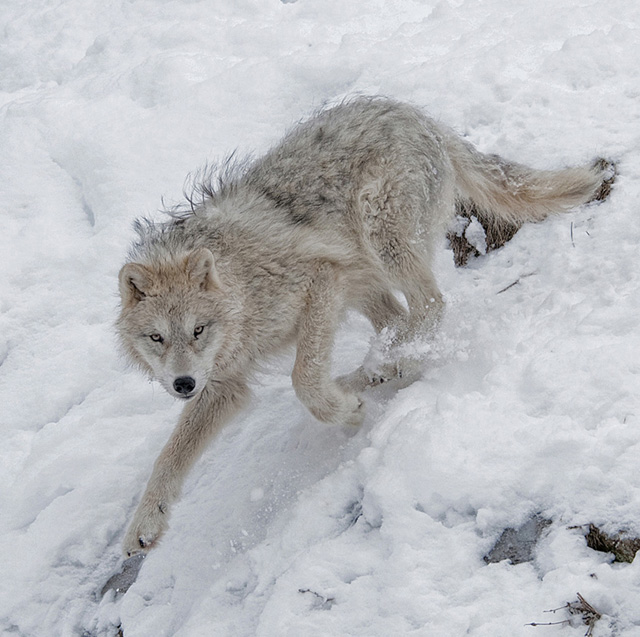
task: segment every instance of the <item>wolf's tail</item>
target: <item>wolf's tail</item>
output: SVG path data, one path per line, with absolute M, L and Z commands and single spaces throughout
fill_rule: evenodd
M 451 137 L 448 141 L 449 154 L 455 170 L 457 193 L 460 204 L 480 211 L 495 222 L 519 226 L 525 222 L 540 221 L 550 214 L 562 212 L 591 201 L 605 198 L 614 176 L 614 165 L 606 160 L 600 159 L 589 165 L 552 171 L 532 169 L 520 164 L 509 162 L 495 155 L 485 155 L 463 140 Z

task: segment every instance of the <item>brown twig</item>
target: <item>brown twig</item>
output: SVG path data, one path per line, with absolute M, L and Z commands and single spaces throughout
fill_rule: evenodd
M 567 610 L 572 615 L 581 615 L 583 623 L 588 627 L 584 637 L 591 637 L 594 629 L 595 623 L 601 618 L 601 614 L 590 604 L 585 599 L 580 593 L 577 593 L 578 601 L 570 602 L 559 608 L 544 611 L 554 613 L 560 610 Z M 536 622 L 525 625 L 529 626 L 535 626 L 568 625 L 572 622 L 569 618 L 558 622 L 540 623 Z

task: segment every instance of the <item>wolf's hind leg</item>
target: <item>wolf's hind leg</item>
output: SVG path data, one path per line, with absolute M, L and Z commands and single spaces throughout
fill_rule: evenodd
M 421 355 L 411 344 L 431 339 L 439 323 L 444 307 L 444 302 L 440 291 L 426 259 L 406 245 L 399 259 L 394 261 L 392 270 L 395 281 L 406 298 L 409 312 L 403 310 L 389 326 L 389 333 L 381 335 L 387 339 L 379 343 L 377 348 L 372 350 L 363 368 L 356 371 L 353 376 L 345 381 L 348 386 L 357 386 L 368 379 L 368 385 L 374 385 L 393 380 L 395 386 L 401 387 L 410 384 L 419 377 L 421 368 Z
M 409 342 L 417 338 L 432 336 L 439 324 L 444 308 L 444 300 L 430 268 L 418 258 L 402 281 L 401 288 L 406 297 L 409 308 L 409 316 L 398 335 L 398 342 Z
M 362 307 L 362 311 L 371 322 L 377 333 L 379 333 L 386 328 L 390 329 L 396 326 L 401 322 L 406 319 L 407 313 L 405 309 L 390 290 L 384 289 L 372 291 L 366 299 Z
M 387 329 L 392 335 L 397 332 L 398 328 L 406 322 L 408 318 L 407 311 L 389 289 L 374 289 L 369 294 L 361 308 L 362 313 L 369 319 L 378 334 Z M 398 377 L 398 370 L 395 362 L 389 362 L 382 365 L 377 365 L 375 371 L 363 365 L 348 374 L 338 377 L 337 382 L 341 387 L 359 393 L 368 387 L 375 386 Z
M 338 275 L 330 264 L 321 264 L 315 274 L 301 319 L 299 328 L 296 357 L 292 377 L 293 386 L 300 400 L 318 420 L 334 424 L 348 424 L 359 425 L 363 418 L 362 403 L 357 395 L 342 389 L 330 376 L 331 350 L 335 331 L 344 300 L 344 294 L 340 284 Z

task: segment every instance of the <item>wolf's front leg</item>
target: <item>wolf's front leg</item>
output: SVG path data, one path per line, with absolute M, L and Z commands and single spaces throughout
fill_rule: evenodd
M 344 294 L 338 274 L 330 264 L 321 264 L 315 274 L 300 322 L 298 337 L 296 359 L 292 376 L 293 385 L 298 397 L 318 420 L 334 424 L 347 424 L 360 425 L 364 416 L 361 401 L 357 395 L 344 390 L 330 377 L 331 349 L 339 315 L 342 309 Z
M 179 496 L 183 481 L 188 471 L 201 454 L 206 444 L 220 428 L 244 403 L 248 394 L 246 386 L 243 382 L 226 381 L 221 383 L 209 383 L 198 396 L 186 405 L 180 417 L 179 423 L 157 459 L 150 479 L 123 541 L 123 552 L 129 556 L 146 551 L 153 547 L 168 526 L 168 519 L 171 506 Z

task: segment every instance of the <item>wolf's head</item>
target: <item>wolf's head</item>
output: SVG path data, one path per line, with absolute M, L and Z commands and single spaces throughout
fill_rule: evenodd
M 122 308 L 117 327 L 122 343 L 130 357 L 173 396 L 186 399 L 196 396 L 204 387 L 209 379 L 214 379 L 220 365 L 224 363 L 228 327 L 234 313 L 216 270 L 213 254 L 206 248 L 198 248 L 188 253 L 141 263 L 126 263 L 118 274 Z

